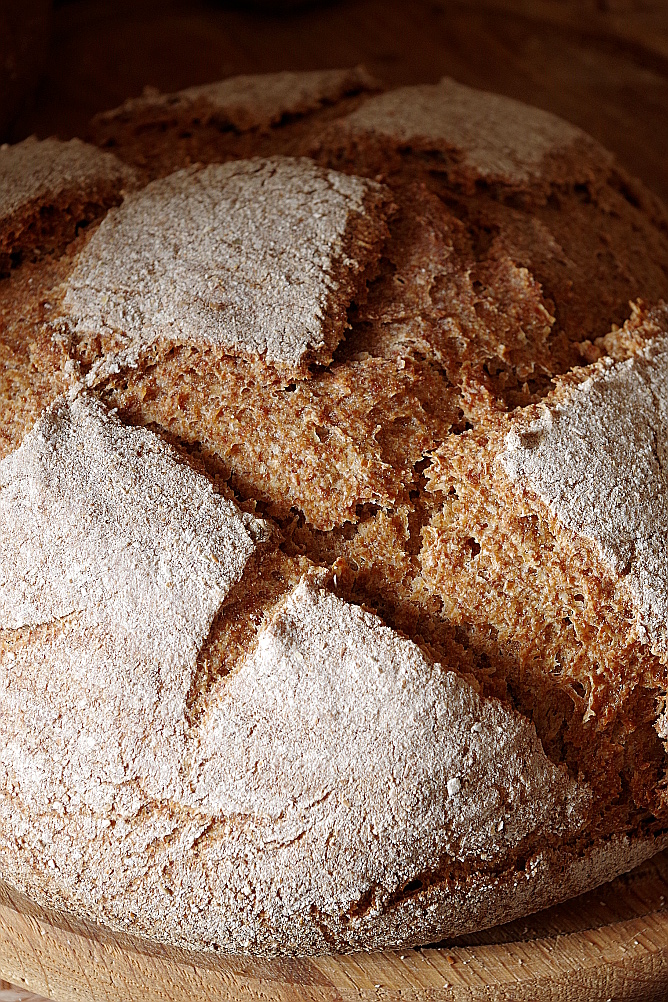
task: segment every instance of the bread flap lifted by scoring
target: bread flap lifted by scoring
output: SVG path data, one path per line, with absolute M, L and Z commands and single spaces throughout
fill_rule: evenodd
M 263 523 L 238 510 L 151 431 L 125 426 L 92 397 L 81 395 L 70 401 L 61 397 L 36 424 L 19 449 L 0 463 L 0 626 L 23 640 L 3 661 L 6 685 L 2 726 L 6 731 L 2 763 L 14 778 L 19 795 L 34 809 L 44 809 L 68 790 L 93 811 L 123 810 L 118 801 L 135 781 L 159 795 L 177 796 L 180 750 L 184 738 L 185 704 L 199 652 L 221 603 L 239 578 L 264 531 Z
M 476 176 L 486 181 L 520 186 L 530 180 L 551 181 L 563 177 L 566 157 L 569 182 L 588 179 L 592 162 L 611 161 L 613 156 L 582 130 L 550 113 L 501 95 L 471 89 L 445 76 L 436 84 L 400 88 L 369 98 L 350 114 L 334 123 L 328 138 L 332 143 L 338 135 L 343 142 L 377 141 L 379 149 L 399 148 L 440 153 L 449 158 L 448 167 L 453 177 L 466 188 L 470 188 Z
M 637 634 L 659 657 L 668 655 L 668 338 L 661 336 L 651 341 L 633 357 L 617 364 L 608 357 L 592 368 L 592 374 L 576 387 L 565 387 L 543 405 L 534 423 L 518 425 L 509 432 L 500 461 L 507 475 L 521 487 L 537 495 L 557 522 L 569 531 L 590 541 L 611 573 L 622 581 L 637 612 Z
M 89 384 L 99 375 L 137 362 L 140 355 L 161 339 L 169 344 L 197 343 L 235 354 L 259 355 L 280 366 L 297 367 L 309 361 L 328 362 L 346 327 L 346 310 L 356 289 L 364 286 L 366 266 L 376 261 L 386 233 L 385 216 L 386 190 L 375 182 L 317 167 L 311 160 L 279 158 L 222 163 L 177 172 L 128 197 L 117 210 L 110 211 L 81 253 L 68 282 L 63 307 L 78 338 L 99 332 L 117 337 L 116 347 L 94 368 Z
M 0 274 L 11 269 L 12 261 L 40 250 L 60 250 L 75 237 L 79 227 L 102 215 L 110 206 L 120 203 L 124 192 L 137 185 L 137 172 L 110 153 L 76 139 L 65 142 L 52 138 L 40 141 L 31 136 L 15 146 L 0 146 Z

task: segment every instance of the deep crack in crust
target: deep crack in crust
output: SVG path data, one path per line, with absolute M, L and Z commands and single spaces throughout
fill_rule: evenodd
M 86 138 L 101 148 L 116 151 L 147 180 L 164 176 L 180 168 L 194 164 L 279 154 L 297 156 L 315 127 L 356 108 L 365 95 L 380 88 L 363 67 L 351 69 L 302 73 L 284 73 L 237 77 L 174 94 L 161 94 L 151 91 L 91 120 Z
M 351 69 L 295 73 L 291 72 L 233 77 L 211 84 L 193 87 L 171 94 L 162 94 L 149 87 L 140 98 L 130 99 L 118 108 L 97 115 L 91 124 L 92 129 L 111 130 L 106 136 L 96 133 L 97 145 L 108 145 L 113 137 L 112 129 L 126 125 L 129 130 L 139 131 L 143 128 L 174 126 L 182 128 L 212 124 L 221 129 L 230 129 L 239 134 L 285 124 L 286 119 L 301 118 L 328 105 L 338 105 L 347 96 L 375 90 L 380 87 L 362 65 Z
M 622 363 L 668 337 L 666 310 L 649 306 L 668 294 L 668 225 L 665 209 L 588 137 L 549 116 L 450 84 L 368 99 L 363 74 L 333 74 L 326 78 L 284 79 L 268 103 L 245 107 L 237 83 L 174 98 L 150 96 L 96 121 L 91 132 L 149 180 L 190 164 L 289 154 L 313 156 L 323 170 L 368 178 L 364 208 L 349 215 L 331 274 L 338 299 L 321 310 L 324 325 L 335 316 L 335 337 L 323 332 L 324 355 L 279 361 L 160 329 L 124 360 L 133 313 L 106 329 L 96 321 L 79 327 L 71 296 L 111 224 L 86 226 L 64 253 L 20 264 L 2 284 L 0 348 L 5 351 L 3 453 L 16 449 L 43 407 L 79 378 L 128 425 L 142 426 L 177 446 L 183 462 L 244 510 L 268 518 L 272 537 L 256 547 L 204 632 L 181 699 L 184 741 L 205 733 L 216 708 L 248 675 L 256 681 L 271 636 L 286 638 L 309 603 L 342 602 L 380 613 L 384 623 L 413 642 L 411 657 L 446 666 L 468 699 L 532 722 L 555 783 L 589 805 L 580 821 L 548 838 L 544 823 L 502 850 L 465 856 L 449 844 L 427 853 L 399 840 L 390 879 L 374 847 L 360 850 L 371 869 L 334 896 L 299 898 L 299 865 L 282 905 L 254 914 L 243 880 L 272 901 L 271 867 L 227 880 L 239 924 L 227 924 L 211 901 L 238 838 L 254 851 L 267 832 L 254 830 L 238 804 L 203 820 L 175 801 L 149 800 L 108 832 L 100 815 L 60 802 L 63 813 L 43 816 L 21 848 L 23 868 L 9 864 L 27 891 L 62 906 L 40 858 L 39 844 L 50 844 L 58 868 L 71 856 L 70 824 L 94 836 L 86 865 L 120 880 L 74 893 L 69 905 L 120 928 L 131 918 L 145 934 L 211 948 L 306 952 L 423 941 L 488 924 L 580 891 L 636 862 L 661 844 L 665 826 L 666 663 L 643 641 L 633 594 L 590 541 L 572 533 L 533 491 L 518 488 L 501 463 L 509 434 L 571 398 L 607 355 Z M 311 802 L 313 829 L 280 835 L 281 849 L 337 862 L 332 834 L 318 841 L 335 796 L 351 799 L 342 787 Z M 2 632 L 3 649 L 20 660 L 24 648 L 75 649 L 81 623 L 65 620 L 59 625 Z M 319 628 L 317 616 L 298 636 L 301 659 Z M 157 880 L 141 883 L 142 858 Z M 488 122 L 473 136 L 466 118 Z M 352 282 L 345 279 L 348 258 L 357 262 Z M 72 218 L 90 222 L 75 201 Z M 6 789 L 22 787 L 9 770 Z M 161 916 L 159 931 L 145 917 Z

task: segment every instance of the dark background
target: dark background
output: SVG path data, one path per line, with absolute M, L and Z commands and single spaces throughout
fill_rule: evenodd
M 22 24 L 33 18 L 33 39 L 15 64 L 24 68 L 33 95 L 15 100 L 10 111 L 0 115 L 0 138 L 15 142 L 32 133 L 67 137 L 84 132 L 89 116 L 140 93 L 146 84 L 168 91 L 238 73 L 347 66 L 362 62 L 385 83 L 433 82 L 446 73 L 467 84 L 501 92 L 558 113 L 586 129 L 614 151 L 623 164 L 668 200 L 668 0 L 343 0 L 281 11 L 281 2 L 227 4 L 190 0 L 59 0 L 51 11 L 48 37 L 36 24 L 50 6 L 49 0 L 0 0 L 0 98 L 2 102 L 3 8 L 5 12 L 4 38 L 9 39 L 8 19 L 14 18 L 14 48 Z

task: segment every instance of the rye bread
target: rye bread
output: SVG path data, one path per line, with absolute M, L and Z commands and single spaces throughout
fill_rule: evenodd
M 0 152 L 0 238 L 5 255 L 0 290 L 0 749 L 0 877 L 43 905 L 186 948 L 273 955 L 406 946 L 473 931 L 575 895 L 639 863 L 668 842 L 666 800 L 668 547 L 668 213 L 590 137 L 552 115 L 450 82 L 382 93 L 362 70 L 236 79 L 167 96 L 152 92 L 92 121 L 87 144 L 32 141 Z

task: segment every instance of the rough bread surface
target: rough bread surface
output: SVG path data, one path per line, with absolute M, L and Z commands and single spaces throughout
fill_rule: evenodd
M 0 495 L 2 518 L 0 615 L 4 629 L 49 622 L 76 612 L 88 612 L 95 624 L 113 633 L 126 634 L 143 662 L 160 652 L 167 667 L 188 655 L 187 635 L 205 637 L 214 612 L 233 583 L 239 578 L 254 546 L 246 524 L 253 520 L 236 512 L 232 503 L 215 494 L 209 483 L 176 458 L 158 437 L 143 429 L 125 428 L 94 400 L 85 396 L 58 402 L 40 419 L 19 449 L 1 463 Z M 164 646 L 166 625 L 181 640 L 171 652 Z
M 99 122 L 106 122 L 147 114 L 154 118 L 160 114 L 181 116 L 189 113 L 210 116 L 243 131 L 275 124 L 284 116 L 300 115 L 317 108 L 325 103 L 333 102 L 350 92 L 374 88 L 374 82 L 363 66 L 344 70 L 335 69 L 298 73 L 288 71 L 261 75 L 241 75 L 212 83 L 188 88 L 173 94 L 163 94 L 149 90 L 141 97 L 130 99 L 118 108 L 100 115 Z
M 174 614 L 137 625 L 150 634 L 122 665 L 123 638 L 117 627 L 111 653 L 102 610 L 126 599 L 99 600 L 92 620 L 103 629 L 91 635 L 86 615 L 3 657 L 4 683 L 15 695 L 5 723 L 2 764 L 18 798 L 47 836 L 51 803 L 68 793 L 56 842 L 71 840 L 69 857 L 56 858 L 62 895 L 99 920 L 127 923 L 128 892 L 139 928 L 183 945 L 195 934 L 225 949 L 267 947 L 268 936 L 286 949 L 298 915 L 319 916 L 336 944 L 343 945 L 342 917 L 366 896 L 378 911 L 392 910 L 393 895 L 422 873 L 512 857 L 513 849 L 548 830 L 552 838 L 574 838 L 589 817 L 591 793 L 546 758 L 532 724 L 494 700 L 481 699 L 463 679 L 428 661 L 415 645 L 384 626 L 378 618 L 303 580 L 260 634 L 253 654 L 211 693 L 207 710 L 194 732 L 186 727 L 184 697 L 195 647 L 207 626 L 189 622 L 188 648 L 183 650 L 183 628 Z M 119 862 L 130 824 L 150 808 L 154 837 L 159 838 L 168 801 L 198 813 L 201 825 L 223 827 L 227 836 L 200 847 L 199 858 L 177 853 L 172 865 L 194 867 L 173 903 L 153 886 L 131 890 L 135 861 Z M 180 915 L 184 892 L 202 880 L 211 904 L 203 920 Z M 115 821 L 104 846 L 92 845 L 84 829 L 90 808 Z M 321 947 L 322 934 L 312 916 L 299 935 L 303 947 Z M 22 866 L 26 892 L 42 898 L 45 888 Z M 106 858 L 104 894 L 97 900 L 92 877 Z M 112 568 L 106 573 L 114 592 L 125 583 L 125 575 Z M 223 591 L 211 588 L 208 615 Z M 11 575 L 12 561 L 2 558 L 2 573 Z M 179 560 L 168 547 L 162 563 Z M 85 563 L 74 543 L 70 558 Z M 205 548 L 195 533 L 189 548 Z M 202 571 L 189 568 L 197 588 Z M 250 883 L 257 889 L 249 899 L 243 892 Z M 239 518 L 232 529 L 244 534 Z
M 155 782 L 157 748 L 176 740 L 197 656 L 221 602 L 241 575 L 261 533 L 261 525 L 215 493 L 206 478 L 195 473 L 151 432 L 124 427 L 94 399 L 82 395 L 69 402 L 62 398 L 39 421 L 18 450 L 0 463 L 0 568 L 0 623 L 4 630 L 36 629 L 36 643 L 27 648 L 36 693 L 57 690 L 64 701 L 53 717 L 34 697 L 30 740 L 41 750 L 20 755 L 6 747 L 15 780 L 30 802 L 58 798 L 63 784 L 93 810 L 108 803 L 110 783 L 142 774 L 145 782 Z M 60 761 L 43 741 L 56 730 L 66 751 Z M 66 625 L 65 637 L 58 631 L 39 629 L 43 624 Z M 164 786 L 167 759 L 157 767 Z M 22 675 L 21 664 L 10 659 L 6 664 Z M 91 757 L 98 763 L 91 780 Z
M 87 191 L 101 185 L 116 185 L 131 184 L 135 173 L 112 154 L 75 139 L 65 142 L 55 139 L 38 140 L 32 137 L 14 146 L 3 146 L 0 150 L 0 224 L 9 217 L 32 202 L 58 198 L 65 192 L 76 191 L 78 199 L 86 196 Z
M 357 847 L 374 834 L 381 840 L 372 862 L 411 880 L 415 866 L 438 866 L 444 855 L 455 860 L 501 855 L 538 827 L 544 830 L 549 812 L 551 830 L 574 833 L 582 823 L 590 800 L 587 792 L 546 759 L 530 724 L 493 701 L 481 699 L 464 680 L 425 659 L 417 646 L 383 625 L 379 618 L 303 580 L 261 635 L 253 654 L 213 700 L 207 716 L 206 735 L 198 750 L 196 798 L 226 815 L 256 813 L 276 821 L 294 812 L 295 819 L 320 804 L 325 828 L 337 833 L 329 879 L 354 883 L 363 865 Z M 327 910 L 333 910 L 342 890 L 333 892 Z M 356 887 L 349 903 L 360 895 Z
M 307 352 L 324 354 L 328 340 L 337 343 L 343 332 L 344 317 L 328 339 L 325 324 L 329 299 L 338 289 L 333 265 L 343 257 L 344 237 L 352 215 L 365 213 L 365 196 L 379 187 L 372 182 L 316 168 L 309 160 L 274 159 L 236 162 L 176 173 L 127 198 L 120 208 L 110 212 L 83 251 L 69 280 L 65 304 L 78 333 L 109 329 L 120 332 L 125 343 L 123 363 L 131 362 L 159 336 L 174 341 L 203 341 L 218 347 L 265 356 L 267 361 L 297 366 Z M 354 272 L 361 270 L 361 262 L 346 257 L 345 267 Z
M 502 96 L 473 90 L 449 78 L 443 78 L 438 84 L 396 89 L 368 100 L 341 122 L 341 128 L 355 134 L 369 134 L 387 137 L 405 144 L 429 145 L 438 149 L 460 151 L 465 165 L 484 178 L 503 178 L 519 181 L 527 180 L 531 174 L 539 172 L 546 154 L 567 148 L 577 140 L 593 143 L 580 129 L 549 113 Z
M 274 956 L 423 943 L 477 930 L 574 895 L 630 867 L 668 843 L 668 717 L 666 447 L 668 348 L 668 212 L 594 141 L 548 114 L 450 82 L 369 96 L 359 74 L 233 80 L 175 95 L 148 95 L 91 124 L 92 134 L 135 173 L 130 194 L 115 181 L 91 198 L 87 183 L 14 212 L 0 268 L 0 876 L 43 904 L 163 943 Z
M 263 532 L 262 524 L 215 493 L 207 479 L 190 468 L 152 432 L 124 427 L 95 400 L 85 395 L 55 403 L 35 426 L 19 449 L 0 463 L 0 507 L 1 627 L 33 639 L 17 660 L 11 655 L 5 665 L 31 673 L 36 694 L 50 688 L 62 701 L 40 711 L 40 696 L 32 698 L 31 751 L 19 755 L 7 748 L 15 779 L 28 801 L 42 805 L 66 790 L 93 810 L 123 799 L 124 785 L 139 776 L 162 791 L 176 783 L 173 747 L 183 730 L 185 701 L 196 669 L 196 660 L 220 605 L 240 577 Z M 54 757 L 43 740 L 58 731 L 65 755 Z M 111 794 L 113 781 L 122 786 Z
M 39 141 L 32 137 L 14 146 L 0 146 L 0 275 L 6 275 L 24 259 L 61 251 L 75 238 L 78 231 L 121 200 L 123 191 L 133 187 L 137 178 L 134 168 L 121 162 L 112 154 L 75 139 L 65 143 L 55 139 Z
M 500 459 L 507 474 L 540 496 L 552 513 L 568 529 L 593 541 L 614 574 L 625 577 L 637 607 L 642 638 L 664 655 L 668 646 L 668 339 L 664 337 L 650 342 L 637 356 L 618 364 L 607 358 L 588 379 L 573 390 L 565 401 L 543 406 L 543 413 L 537 422 L 509 432 Z

